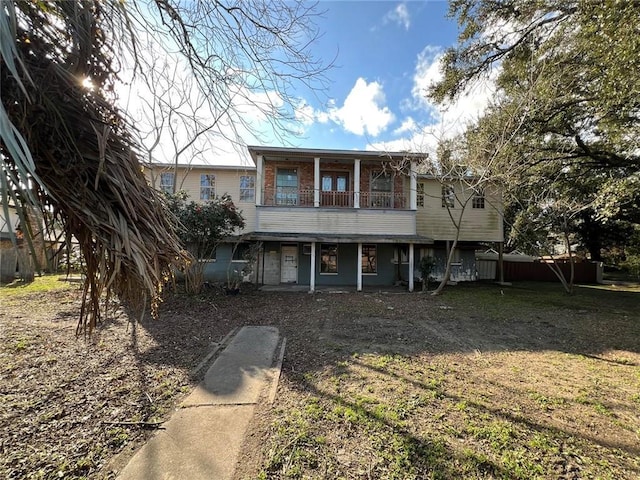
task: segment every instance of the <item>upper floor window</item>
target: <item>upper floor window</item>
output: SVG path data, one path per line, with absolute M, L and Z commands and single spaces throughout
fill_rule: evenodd
M 472 201 L 472 208 L 483 209 L 485 208 L 485 197 L 484 190 L 482 189 L 478 189 L 474 194 Z
M 424 207 L 425 193 L 425 184 L 423 183 L 417 183 L 417 206 L 420 207 Z
M 455 193 L 453 185 L 442 185 L 442 208 L 455 208 Z
M 288 169 L 282 168 L 277 170 L 276 181 L 276 205 L 298 205 L 298 178 L 296 169 Z
M 246 202 L 251 202 L 255 201 L 255 175 L 240 175 L 240 192 L 239 201 Z
M 172 172 L 162 172 L 160 175 L 160 190 L 166 193 L 173 193 L 174 189 L 175 178 L 175 174 Z
M 201 174 L 200 183 L 200 200 L 211 200 L 215 198 L 215 175 L 211 174 Z
M 392 205 L 393 177 L 389 174 L 382 171 L 372 173 L 370 185 L 371 197 L 371 206 L 381 208 L 390 208 Z

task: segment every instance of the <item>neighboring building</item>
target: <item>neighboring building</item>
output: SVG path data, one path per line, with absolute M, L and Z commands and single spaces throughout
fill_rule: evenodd
M 421 157 L 404 153 L 265 147 L 252 146 L 248 149 L 256 167 L 179 166 L 176 176 L 174 166 L 154 165 L 147 174 L 155 188 L 171 190 L 177 180 L 176 190 L 186 190 L 195 201 L 203 201 L 228 192 L 245 217 L 246 225 L 237 240 L 242 242 L 233 255 L 232 243 L 219 247 L 206 274 L 209 280 L 224 281 L 226 272 L 242 268 L 242 253 L 251 245 L 260 246 L 252 280 L 265 285 L 288 283 L 307 285 L 312 292 L 318 286 L 354 286 L 359 290 L 368 286 L 388 286 L 401 283 L 414 290 L 414 279 L 420 277 L 418 267 L 421 256 L 433 256 L 436 261 L 435 279 L 442 274 L 446 253 L 456 233 L 446 207 L 450 187 L 435 179 L 416 174 Z M 474 252 L 479 242 L 499 242 L 503 240 L 500 199 L 496 192 L 485 192 L 475 197 L 465 211 L 452 277 L 453 281 L 476 280 Z
M 177 169 L 173 164 L 154 164 L 145 168 L 145 174 L 153 187 L 159 190 L 169 192 L 178 191 L 186 191 L 191 201 L 204 202 L 226 193 L 230 195 L 245 220 L 245 228 L 234 241 L 224 242 L 217 247 L 210 258 L 200 260 L 208 263 L 204 273 L 206 280 L 214 282 L 225 282 L 231 277 L 240 276 L 247 265 L 247 244 L 241 242 L 244 233 L 253 231 L 256 217 L 256 166 L 178 165 Z M 256 281 L 256 271 L 252 268 L 252 273 L 243 280 Z
M 15 229 L 18 224 L 18 216 L 14 206 L 8 205 L 6 209 L 9 215 L 9 219 L 5 218 L 5 208 L 0 204 L 0 283 L 10 283 L 15 280 L 18 262 L 18 251 L 15 245 Z

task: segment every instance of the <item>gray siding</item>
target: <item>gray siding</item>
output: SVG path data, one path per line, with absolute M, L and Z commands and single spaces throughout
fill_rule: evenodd
M 258 206 L 257 211 L 257 231 L 266 232 L 348 234 L 354 235 L 363 234 L 395 234 L 416 235 L 416 212 L 406 210 L 337 209 L 294 207 L 276 207 Z

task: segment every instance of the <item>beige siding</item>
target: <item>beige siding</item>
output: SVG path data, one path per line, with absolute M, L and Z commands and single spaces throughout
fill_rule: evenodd
M 202 174 L 211 174 L 215 175 L 215 195 L 220 196 L 226 193 L 230 195 L 238 209 L 240 209 L 245 220 L 245 226 L 244 233 L 254 231 L 256 222 L 255 200 L 249 201 L 240 201 L 240 177 L 243 175 L 256 175 L 255 170 L 239 168 L 240 169 L 221 169 L 211 165 L 210 169 L 201 167 L 189 169 L 184 167 L 179 168 L 177 178 L 177 190 L 183 190 L 187 192 L 189 199 L 200 203 L 200 180 Z M 151 171 L 144 169 L 147 177 L 155 188 L 159 188 L 159 184 L 160 172 L 168 171 L 172 171 L 173 169 L 158 167 Z
M 295 207 L 272 207 L 260 206 L 257 212 L 257 230 L 262 232 L 295 233 L 370 234 L 416 235 L 415 212 L 407 210 L 332 209 Z
M 472 208 L 471 199 L 464 210 L 460 235 L 460 241 L 503 241 L 503 233 L 502 204 L 500 195 L 494 190 L 487 189 L 484 209 Z M 424 206 L 418 206 L 416 218 L 417 224 L 417 233 L 437 240 L 454 240 L 456 232 L 455 228 L 446 208 L 442 206 L 442 187 L 438 181 L 419 179 L 419 183 L 425 183 Z M 471 192 L 462 193 L 462 189 L 460 183 L 454 183 L 458 197 L 467 199 Z M 457 221 L 461 211 L 461 205 L 456 203 L 455 208 L 451 209 L 451 213 Z

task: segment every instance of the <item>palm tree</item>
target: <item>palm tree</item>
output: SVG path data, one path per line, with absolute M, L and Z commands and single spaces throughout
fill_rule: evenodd
M 91 0 L 61 1 L 3 1 L 0 7 L 1 56 L 0 87 L 2 103 L 0 113 L 0 168 L 5 174 L 0 176 L 2 205 L 16 205 L 23 221 L 29 208 L 36 208 L 57 224 L 68 238 L 76 237 L 83 258 L 86 277 L 78 331 L 90 332 L 101 317 L 100 300 L 104 294 L 114 294 L 132 306 L 142 308 L 151 299 L 152 310 L 156 309 L 163 287 L 173 267 L 178 266 L 186 259 L 175 234 L 172 219 L 159 196 L 146 182 L 131 139 L 130 127 L 109 99 L 119 67 L 112 40 L 114 35 L 125 35 L 129 28 L 124 2 Z

